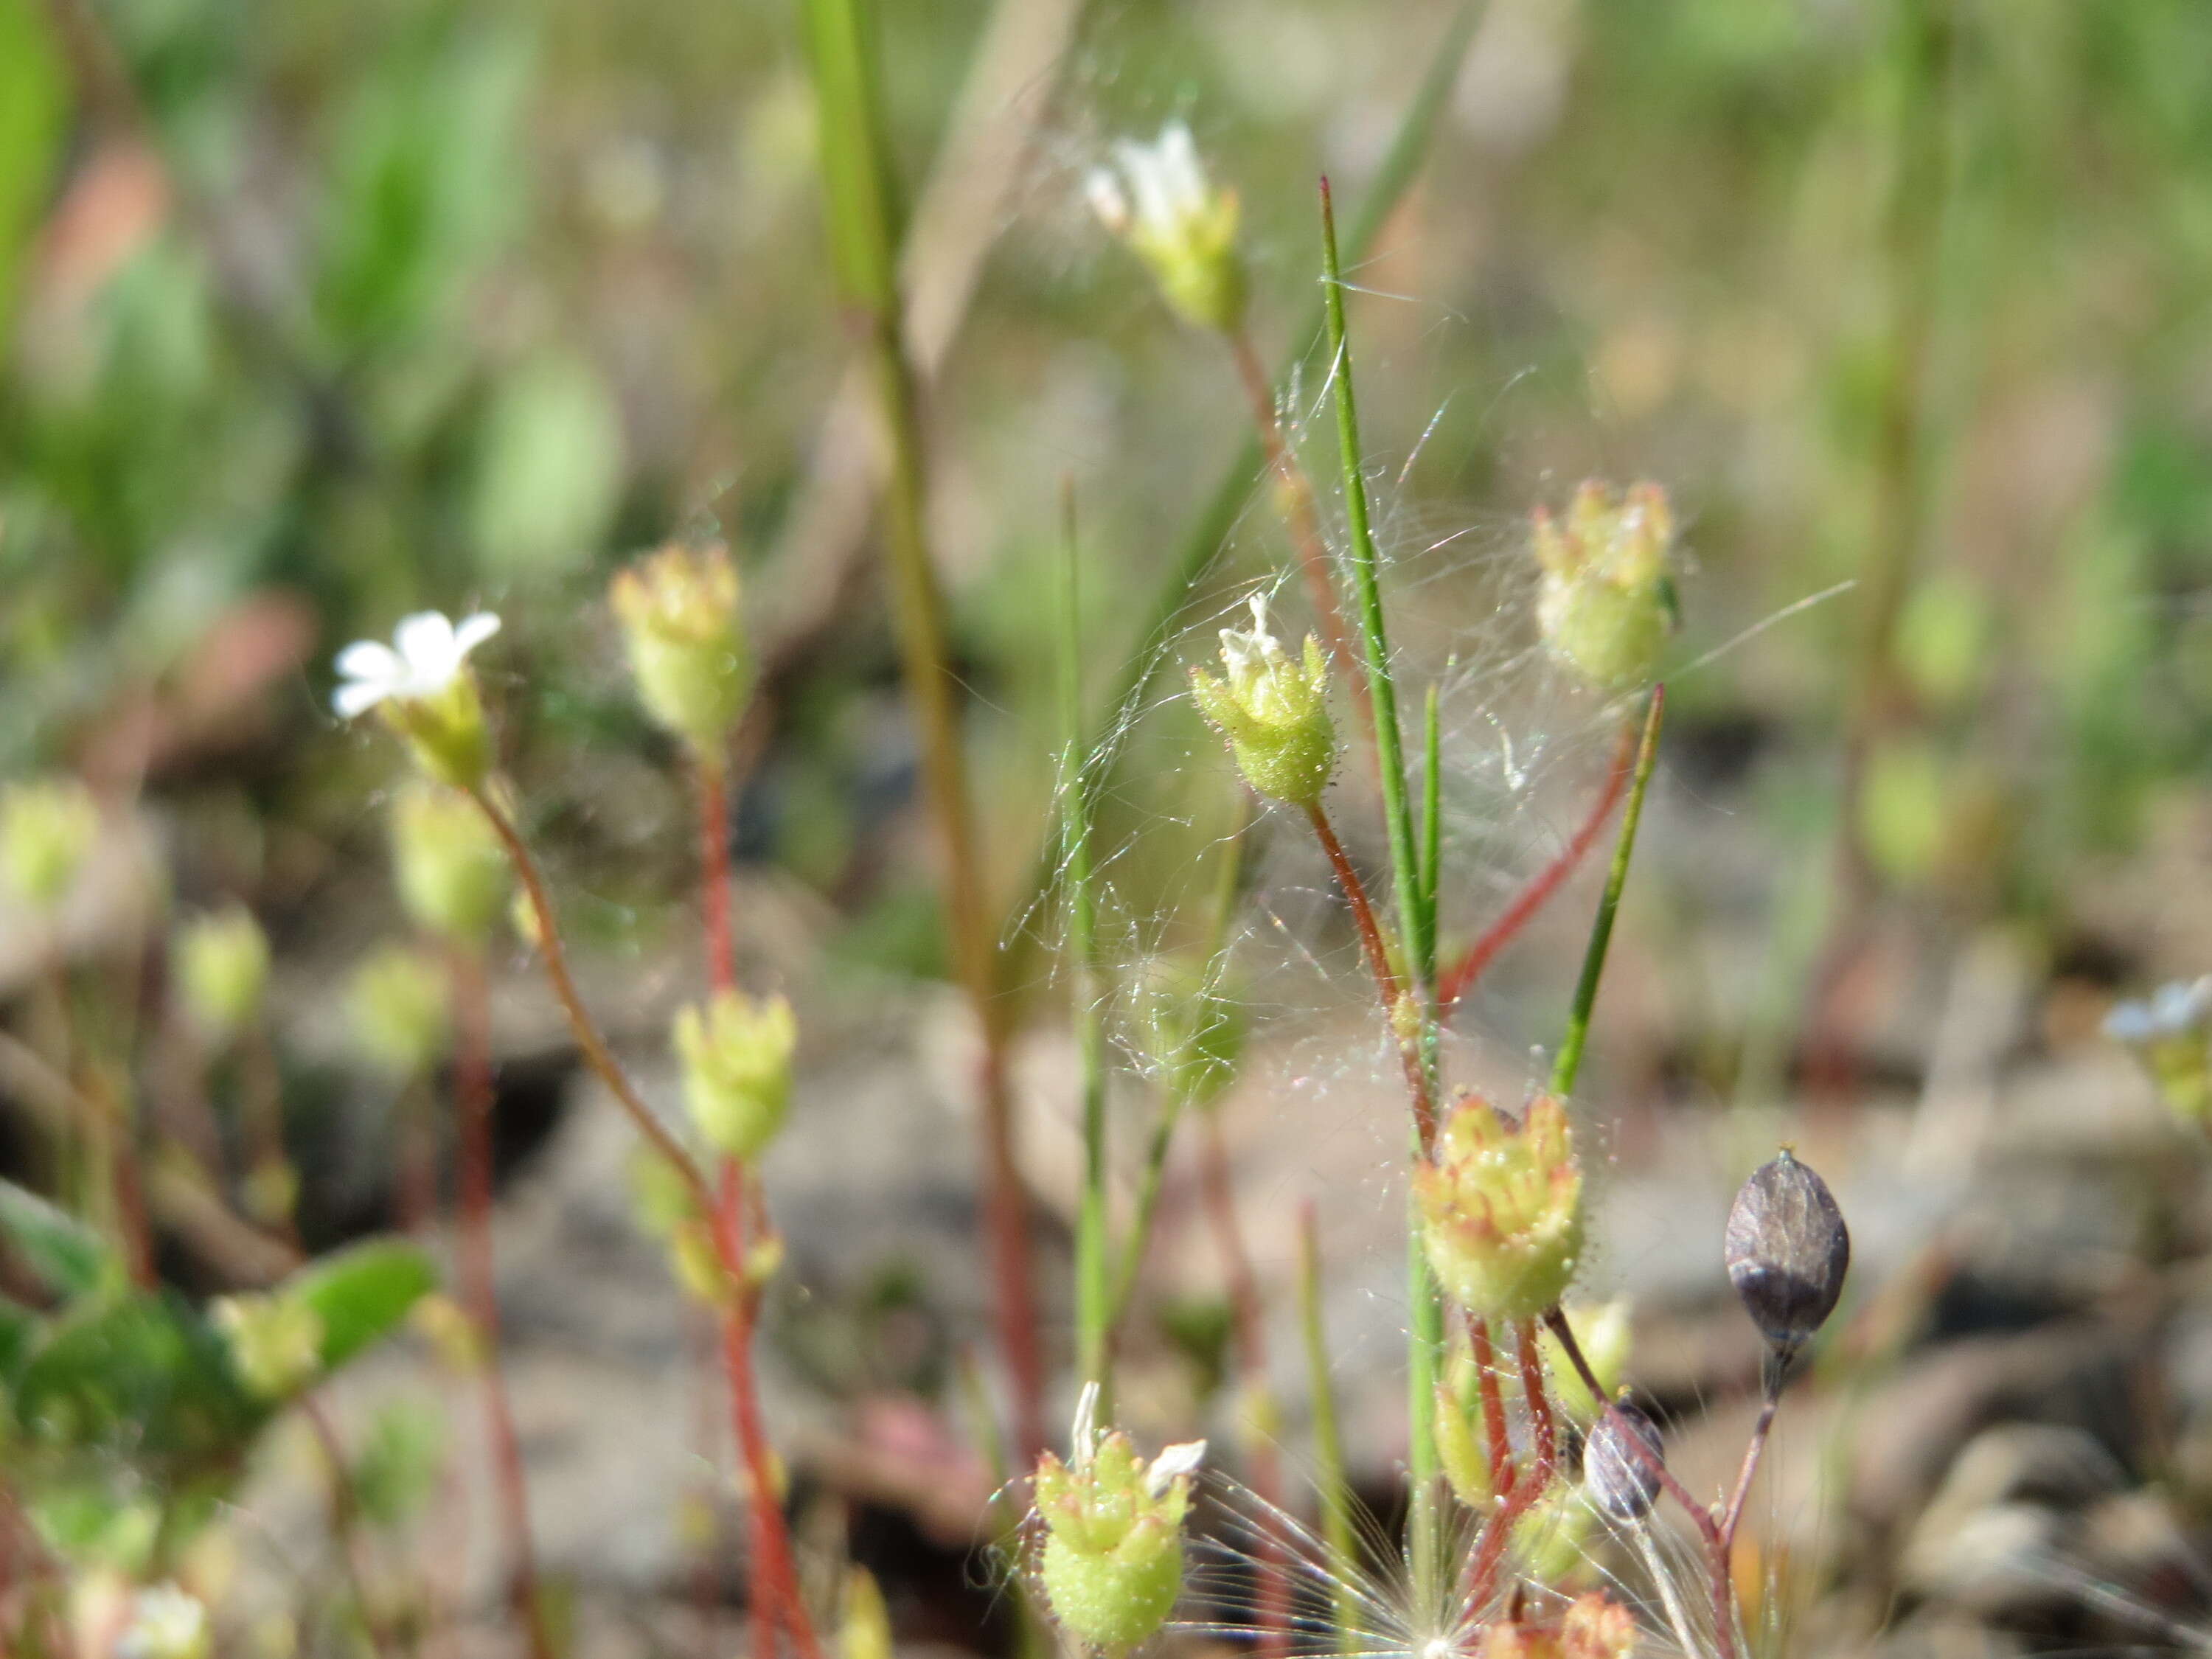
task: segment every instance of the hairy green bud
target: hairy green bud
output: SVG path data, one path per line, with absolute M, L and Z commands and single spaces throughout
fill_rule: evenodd
M 641 698 L 653 719 L 703 752 L 716 752 L 744 711 L 753 684 L 753 659 L 741 626 L 738 575 L 726 550 L 718 547 L 696 550 L 672 544 L 619 572 L 610 586 L 611 603 L 621 624 L 629 661 Z
M 789 1001 L 780 996 L 757 1002 L 735 991 L 722 991 L 703 1006 L 690 1006 L 678 1012 L 672 1028 L 673 1046 L 682 1063 L 686 1106 L 702 1136 L 719 1151 L 738 1158 L 750 1158 L 764 1150 L 781 1127 L 787 1115 L 797 1029 Z
M 394 878 L 403 907 L 416 927 L 438 938 L 476 946 L 487 940 L 507 911 L 511 878 L 504 848 L 474 801 L 460 792 L 418 778 L 403 785 L 393 803 L 391 828 Z
M 1565 1109 L 1556 1098 L 1543 1095 L 1531 1103 L 1522 1122 L 1514 1125 L 1486 1102 L 1470 1096 L 1460 1101 L 1438 1133 L 1435 1157 L 1414 1170 L 1413 1190 L 1425 1253 L 1444 1291 L 1476 1317 L 1499 1320 L 1530 1319 L 1555 1307 L 1573 1277 L 1583 1242 L 1583 1181 Z
M 1221 629 L 1223 678 L 1194 666 L 1190 673 L 1194 698 L 1205 720 L 1225 739 L 1245 781 L 1262 796 L 1304 809 L 1316 806 L 1334 770 L 1338 756 L 1336 736 L 1328 702 L 1329 676 L 1327 657 L 1316 636 L 1307 635 L 1300 659 L 1293 659 L 1269 629 L 1264 594 L 1251 599 L 1251 630 Z
M 55 779 L 14 784 L 0 792 L 0 871 L 11 894 L 28 908 L 40 913 L 53 910 L 66 898 L 99 832 L 100 813 L 90 791 L 74 780 Z
M 227 1042 L 245 1028 L 260 1009 L 268 982 L 270 957 L 267 938 L 256 919 L 243 905 L 234 904 L 220 911 L 197 916 L 179 926 L 171 941 L 171 963 L 182 1001 L 194 1024 L 215 1042 Z
M 1613 689 L 1649 679 L 1675 624 L 1675 602 L 1667 558 L 1674 528 L 1664 490 L 1654 483 L 1638 484 L 1616 501 L 1604 485 L 1591 481 L 1582 485 L 1564 524 L 1540 507 L 1534 517 L 1534 550 L 1543 575 L 1537 611 L 1540 633 L 1550 652 L 1600 688 Z

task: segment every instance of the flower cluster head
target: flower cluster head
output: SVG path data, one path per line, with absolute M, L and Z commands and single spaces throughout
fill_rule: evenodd
M 1534 1100 L 1517 1125 L 1480 1097 L 1463 1097 L 1438 1131 L 1434 1158 L 1419 1164 L 1413 1174 L 1413 1189 L 1425 1254 L 1443 1290 L 1476 1317 L 1500 1320 L 1534 1318 L 1558 1304 L 1575 1271 L 1583 1243 L 1583 1180 L 1565 1107 L 1548 1094 Z
M 0 792 L 0 872 L 11 896 L 33 912 L 52 912 L 67 897 L 97 835 L 100 823 L 99 809 L 89 791 L 76 781 L 58 779 L 15 784 Z
M 609 595 L 623 634 L 627 653 L 641 700 L 654 720 L 702 752 L 715 752 L 741 714 L 752 690 L 754 665 L 741 625 L 738 575 L 726 548 L 696 549 L 671 544 L 616 574 Z
M 1479 1659 L 1627 1659 L 1636 1647 L 1637 1632 L 1634 1618 L 1629 1608 L 1594 1590 L 1572 1601 L 1556 1622 L 1522 1619 L 1493 1625 L 1485 1634 Z
M 198 915 L 179 927 L 171 944 L 171 962 L 181 999 L 194 1024 L 213 1042 L 228 1042 L 251 1022 L 261 1006 L 269 979 L 270 956 L 267 937 L 249 909 L 234 903 L 220 911 Z
M 1086 194 L 1097 217 L 1110 233 L 1126 242 L 1150 267 L 1170 305 L 1187 320 L 1202 328 L 1232 331 L 1242 322 L 1246 295 L 1245 272 L 1237 244 L 1240 207 L 1235 192 L 1209 184 L 1188 125 L 1177 120 L 1166 125 L 1152 144 L 1123 139 L 1114 145 L 1111 163 L 1092 168 L 1086 179 Z
M 382 949 L 362 963 L 352 980 L 347 1004 L 353 1036 L 363 1054 L 392 1076 L 408 1080 L 428 1072 L 447 1048 L 451 1030 L 448 977 L 441 965 L 421 951 L 394 945 Z
M 1252 629 L 1220 630 L 1224 677 L 1194 667 L 1189 672 L 1194 697 L 1203 717 L 1229 744 L 1236 763 L 1248 783 L 1260 794 L 1297 807 L 1316 805 L 1336 767 L 1338 744 L 1328 702 L 1329 678 L 1327 656 L 1316 636 L 1307 635 L 1300 658 L 1293 659 L 1269 629 L 1265 595 L 1255 593 L 1251 598 Z
M 1830 1189 L 1821 1177 L 1786 1148 L 1747 1178 L 1732 1206 L 1724 1231 L 1724 1261 L 1732 1285 L 1770 1346 L 1770 1387 L 1779 1387 L 1802 1347 L 1826 1322 L 1839 1299 L 1850 1263 L 1849 1231 Z
M 456 624 L 440 612 L 424 611 L 404 617 L 396 627 L 392 641 L 358 641 L 343 649 L 334 663 L 343 681 L 333 695 L 334 711 L 349 720 L 374 709 L 406 741 L 418 763 L 430 776 L 459 788 L 472 788 L 481 784 L 490 769 L 491 746 L 482 702 L 465 661 L 473 649 L 499 632 L 500 618 L 489 612 L 477 612 Z
M 2148 999 L 2118 1003 L 2109 1012 L 2103 1027 L 2105 1036 L 2133 1049 L 2154 1081 L 2163 1101 L 2179 1120 L 2200 1130 L 2212 1129 L 2212 975 L 2190 981 L 2174 981 L 2160 987 Z
M 1244 1033 L 1242 1006 L 1220 984 L 1218 974 L 1206 964 L 1185 957 L 1163 955 L 1148 963 L 1139 988 L 1139 1003 L 1146 1048 L 1165 1094 L 1182 1104 L 1203 1108 L 1214 1103 L 1233 1079 L 1243 1045 Z
M 781 1127 L 787 1110 L 797 1029 L 791 1005 L 781 995 L 759 1001 L 727 989 L 715 994 L 705 1006 L 690 1006 L 678 1012 L 672 1029 L 673 1045 L 682 1064 L 685 1103 L 696 1127 L 711 1146 L 733 1158 L 749 1159 L 764 1150 Z
M 1120 1654 L 1155 1635 L 1170 1612 L 1182 1586 L 1182 1530 L 1194 1475 L 1203 1461 L 1204 1441 L 1169 1446 L 1148 1463 L 1139 1457 L 1129 1437 L 1117 1431 L 1100 1435 L 1096 1425 L 1097 1388 L 1094 1382 L 1085 1388 L 1066 1464 L 1048 1450 L 1038 1462 L 1034 1481 L 1035 1512 L 1045 1529 L 1041 1569 L 1043 1588 L 1056 1620 L 1077 1639 L 1110 1654 Z
M 279 1295 L 242 1294 L 222 1298 L 214 1304 L 213 1317 L 228 1341 L 233 1364 L 240 1379 L 252 1393 L 270 1401 L 289 1399 L 315 1378 L 322 1368 L 324 1326 L 317 1312 L 304 1302 Z
M 198 1598 L 172 1583 L 142 1589 L 132 1601 L 130 1620 L 112 1649 L 117 1659 L 208 1659 L 213 1651 L 212 1634 L 206 1608 Z
M 403 908 L 417 928 L 441 939 L 474 946 L 485 942 L 507 913 L 511 878 L 504 848 L 476 803 L 459 790 L 419 777 L 403 785 L 394 798 L 390 830 L 394 878 Z
M 1593 480 L 1582 485 L 1563 524 L 1541 507 L 1534 516 L 1534 550 L 1542 574 L 1537 617 L 1547 648 L 1595 686 L 1613 690 L 1649 678 L 1676 621 L 1675 597 L 1667 561 L 1674 528 L 1667 496 L 1656 483 L 1635 484 L 1616 501 L 1607 487 Z

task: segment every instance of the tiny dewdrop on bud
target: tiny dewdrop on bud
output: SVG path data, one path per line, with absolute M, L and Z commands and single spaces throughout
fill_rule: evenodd
M 1316 806 L 1336 767 L 1338 744 L 1328 702 L 1329 678 L 1327 657 L 1315 635 L 1306 635 L 1301 657 L 1294 659 L 1270 630 L 1264 594 L 1251 597 L 1252 627 L 1249 630 L 1220 629 L 1224 678 L 1194 666 L 1189 672 L 1194 698 L 1203 717 L 1229 744 L 1236 763 L 1249 785 L 1262 796 L 1304 809 Z
M 434 938 L 471 946 L 486 943 L 503 915 L 509 899 L 510 873 L 503 847 L 475 802 L 462 792 L 418 777 L 404 783 L 394 797 L 390 827 L 394 880 L 403 908 L 414 925 Z
M 1242 325 L 1246 295 L 1245 272 L 1237 241 L 1240 214 L 1236 192 L 1214 187 L 1207 179 L 1188 125 L 1179 121 L 1168 124 L 1151 145 L 1125 139 L 1114 144 L 1111 162 L 1091 168 L 1085 180 L 1085 194 L 1093 212 L 1108 232 L 1127 244 L 1150 268 L 1170 306 L 1189 323 L 1202 328 L 1231 332 Z
M 739 578 L 726 548 L 695 549 L 672 544 L 618 572 L 610 586 L 610 601 L 623 630 L 626 651 L 641 699 L 653 719 L 703 753 L 716 753 L 744 709 L 753 685 L 753 662 L 741 625 Z
M 716 993 L 703 1007 L 695 1005 L 679 1010 L 672 1027 L 673 1047 L 682 1064 L 685 1103 L 700 1133 L 719 1152 L 747 1160 L 764 1150 L 782 1126 L 789 1101 L 792 1058 L 797 1038 L 795 1018 L 788 1001 L 781 995 L 758 1002 L 733 990 Z
M 2146 1000 L 2120 1002 L 2112 1007 L 2103 1024 L 2104 1036 L 2134 1050 L 2170 1112 L 2182 1123 L 2202 1131 L 2212 1127 L 2212 975 L 2189 981 L 2172 981 L 2160 987 Z
M 1069 1463 L 1048 1450 L 1038 1462 L 1034 1484 L 1036 1514 L 1046 1531 L 1039 1575 L 1054 1615 L 1074 1638 L 1111 1655 L 1122 1654 L 1158 1632 L 1181 1590 L 1183 1549 L 1182 1529 L 1194 1477 L 1206 1450 L 1204 1441 L 1169 1446 L 1147 1465 L 1124 1432 L 1097 1433 L 1097 1385 L 1087 1384 L 1078 1410 Z
M 1802 1346 L 1826 1322 L 1840 1296 L 1850 1263 L 1850 1235 L 1834 1198 L 1822 1178 L 1786 1149 L 1747 1177 L 1731 1207 L 1724 1231 L 1724 1260 L 1729 1279 L 1750 1316 L 1768 1341 L 1772 1363 L 1769 1386 L 1778 1385 Z
M 52 779 L 13 784 L 0 791 L 0 875 L 12 897 L 34 913 L 50 913 L 69 896 L 99 830 L 100 811 L 89 790 L 73 780 Z
M 170 959 L 181 1000 L 189 1018 L 202 1034 L 217 1044 L 227 1043 L 250 1024 L 260 1009 L 269 979 L 270 956 L 266 935 L 250 911 L 235 903 L 222 910 L 193 917 L 177 927 L 171 942 Z
M 1658 1472 L 1663 1459 L 1663 1441 L 1657 1425 L 1641 1408 L 1621 1400 L 1599 1419 L 1589 1432 L 1583 1451 L 1583 1481 L 1592 1504 L 1615 1521 L 1638 1521 L 1648 1515 L 1655 1504 L 1662 1486 Z
M 501 619 L 489 612 L 477 612 L 456 624 L 440 612 L 426 611 L 408 616 L 396 626 L 392 643 L 357 640 L 339 653 L 334 663 L 342 682 L 332 696 L 334 712 L 350 720 L 374 708 L 404 741 L 423 771 L 439 781 L 465 790 L 480 786 L 489 771 L 492 746 L 482 703 L 465 659 L 475 648 L 499 631 Z
M 212 1319 L 228 1341 L 234 1367 L 249 1391 L 267 1401 L 288 1400 L 315 1378 L 321 1370 L 324 1326 L 315 1310 L 303 1303 L 273 1294 L 242 1294 L 218 1299 L 212 1306 Z
M 448 976 L 442 965 L 419 950 L 391 945 L 374 952 L 355 972 L 347 999 L 347 1011 L 355 1042 L 362 1054 L 390 1076 L 406 1081 L 426 1073 L 447 1050 L 451 1030 Z
M 1638 483 L 1616 501 L 1606 486 L 1593 481 L 1582 485 L 1563 525 L 1540 507 L 1533 516 L 1533 544 L 1542 577 L 1538 605 L 1539 628 L 1548 651 L 1596 686 L 1610 690 L 1649 679 L 1675 623 L 1675 598 L 1667 563 L 1673 520 L 1664 490 L 1654 483 Z
M 1583 1178 L 1564 1105 L 1548 1094 L 1533 1100 L 1517 1126 L 1479 1097 L 1464 1097 L 1438 1132 L 1434 1158 L 1416 1167 L 1413 1183 L 1425 1250 L 1442 1287 L 1469 1313 L 1482 1319 L 1530 1319 L 1556 1306 L 1575 1273 L 1583 1241 Z
M 129 1622 L 117 1638 L 112 1651 L 116 1659 L 209 1659 L 213 1651 L 211 1628 L 206 1608 L 198 1598 L 172 1583 L 141 1589 L 131 1601 Z

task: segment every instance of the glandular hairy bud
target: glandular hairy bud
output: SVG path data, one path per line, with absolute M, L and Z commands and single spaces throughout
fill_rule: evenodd
M 1583 483 L 1563 523 L 1540 507 L 1534 516 L 1533 542 L 1542 579 L 1538 606 L 1539 628 L 1547 649 L 1594 684 L 1609 690 L 1649 679 L 1676 622 L 1676 607 L 1667 559 L 1674 528 L 1665 492 L 1655 483 L 1638 483 L 1616 501 L 1606 486 L 1594 481 Z
M 404 1081 L 426 1073 L 445 1053 L 451 1035 L 450 981 L 442 965 L 419 950 L 395 945 L 384 947 L 365 960 L 354 975 L 347 1000 L 353 1038 L 364 1056 L 387 1073 Z
M 1820 1176 L 1786 1149 L 1747 1177 L 1731 1207 L 1724 1232 L 1724 1259 L 1730 1281 L 1784 1370 L 1827 1319 L 1840 1297 L 1850 1262 L 1850 1235 L 1833 1196 Z
M 243 1294 L 219 1299 L 213 1306 L 212 1318 L 228 1342 L 234 1368 L 250 1391 L 267 1401 L 283 1401 L 298 1393 L 320 1372 L 324 1329 L 322 1321 L 312 1307 L 279 1295 Z
M 181 1002 L 196 1028 L 213 1042 L 225 1044 L 247 1026 L 259 1012 L 269 979 L 270 956 L 267 937 L 252 913 L 240 904 L 198 916 L 180 924 L 171 941 L 171 963 Z
M 1630 1609 L 1595 1590 L 1576 1599 L 1556 1621 L 1528 1618 L 1498 1621 L 1486 1630 L 1479 1650 L 1480 1659 L 1627 1659 L 1637 1645 L 1637 1625 Z
M 682 1064 L 686 1106 L 701 1133 L 717 1151 L 743 1160 L 763 1152 L 781 1127 L 787 1114 L 797 1033 L 795 1018 L 787 1000 L 779 996 L 758 1002 L 734 991 L 722 991 L 703 1006 L 690 1006 L 678 1012 L 672 1028 L 673 1046 Z
M 12 897 L 35 914 L 52 911 L 67 897 L 97 836 L 100 824 L 99 809 L 89 790 L 74 780 L 55 779 L 14 784 L 0 791 L 0 872 Z
M 2102 1030 L 2108 1039 L 2125 1044 L 2136 1054 L 2170 1112 L 2184 1124 L 2203 1131 L 2212 1126 L 2212 975 L 2193 981 L 2166 983 L 2144 1000 L 2117 1003 L 2108 1013 Z
M 1171 307 L 1188 321 L 1202 328 L 1233 332 L 1243 321 L 1247 284 L 1237 240 L 1240 213 L 1237 194 L 1209 183 L 1188 125 L 1175 121 L 1151 145 L 1126 140 L 1114 145 L 1112 162 L 1091 170 L 1085 185 L 1092 210 L 1108 231 L 1127 243 L 1147 264 Z
M 1204 1109 L 1217 1101 L 1234 1078 L 1245 1034 L 1242 1010 L 1236 999 L 1225 992 L 1217 967 L 1188 958 L 1162 955 L 1148 963 L 1139 982 L 1139 1000 L 1144 1039 L 1163 1091 L 1183 1105 Z
M 1662 1486 L 1659 1474 L 1663 1460 L 1663 1441 L 1657 1425 L 1638 1407 L 1623 1400 L 1599 1418 L 1588 1436 L 1583 1452 L 1583 1483 L 1591 1502 L 1601 1512 L 1618 1521 L 1638 1521 L 1650 1513 Z
M 1148 1463 L 1139 1457 L 1127 1435 L 1115 1431 L 1099 1437 L 1091 1425 L 1096 1384 L 1087 1387 L 1068 1463 L 1047 1451 L 1037 1464 L 1034 1485 L 1036 1515 L 1045 1532 L 1039 1575 L 1054 1615 L 1073 1637 L 1094 1648 L 1118 1655 L 1155 1635 L 1172 1609 L 1182 1584 L 1184 1526 L 1194 1476 L 1204 1456 L 1203 1441 L 1169 1447 Z
M 618 572 L 610 588 L 610 601 L 621 625 L 629 662 L 641 702 L 655 720 L 702 751 L 717 754 L 746 706 L 753 684 L 753 660 L 741 623 L 739 577 L 726 549 L 718 546 L 696 549 L 673 544 Z
M 503 916 L 508 900 L 510 874 L 503 847 L 475 802 L 464 793 L 421 778 L 403 784 L 394 800 L 390 827 L 395 883 L 404 908 L 415 925 L 436 938 L 472 946 L 483 945 Z
M 1443 1289 L 1473 1316 L 1494 1321 L 1533 1318 L 1556 1306 L 1576 1271 L 1583 1241 L 1583 1180 L 1565 1107 L 1553 1097 L 1535 1098 L 1517 1125 L 1477 1097 L 1463 1097 L 1439 1130 L 1434 1158 L 1416 1167 L 1413 1185 L 1425 1253 Z
M 1190 673 L 1194 698 L 1205 720 L 1228 742 L 1233 758 L 1248 783 L 1262 796 L 1305 809 L 1317 805 L 1336 766 L 1338 745 L 1328 702 L 1329 675 L 1327 657 L 1316 636 L 1307 635 L 1300 658 L 1293 659 L 1269 629 L 1265 596 L 1255 593 L 1250 602 L 1253 622 L 1250 630 L 1221 629 L 1223 678 L 1194 666 Z

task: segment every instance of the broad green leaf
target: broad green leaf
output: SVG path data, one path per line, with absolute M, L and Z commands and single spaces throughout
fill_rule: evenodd
M 173 1295 L 132 1291 L 112 1300 L 92 1303 L 53 1324 L 49 1336 L 25 1364 L 15 1395 L 19 1425 L 30 1442 L 50 1451 L 124 1456 L 147 1479 L 179 1484 L 233 1462 L 266 1418 L 266 1410 L 246 1394 L 233 1373 L 225 1341 L 188 1304 Z
M 58 1297 L 72 1300 L 121 1280 L 120 1263 L 108 1243 L 87 1224 L 22 1188 L 0 1181 L 0 1232 L 43 1284 Z
M 368 1240 L 319 1260 L 285 1281 L 276 1293 L 311 1306 L 323 1322 L 322 1362 L 325 1370 L 334 1370 L 392 1332 L 437 1281 L 436 1271 L 428 1254 L 418 1246 L 397 1239 Z
M 39 222 L 61 151 L 68 115 L 68 81 L 50 21 L 50 9 L 39 0 L 0 0 L 0 343 L 7 337 L 21 262 Z

